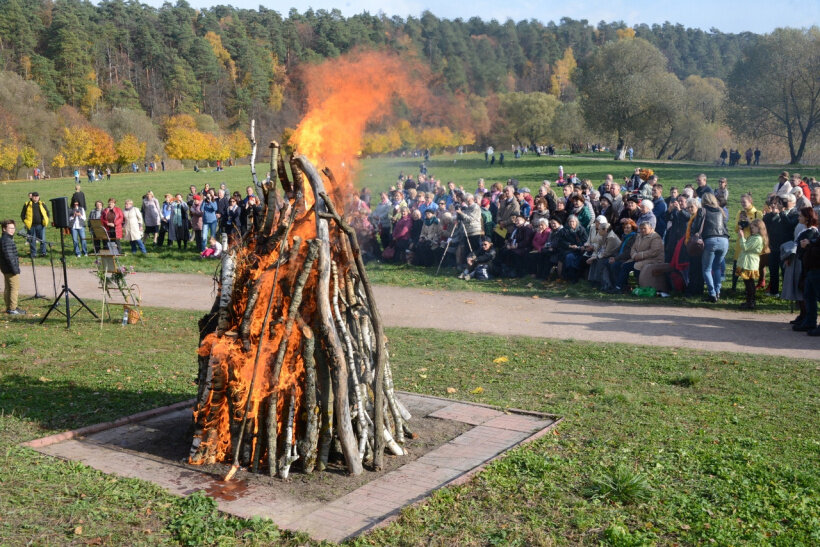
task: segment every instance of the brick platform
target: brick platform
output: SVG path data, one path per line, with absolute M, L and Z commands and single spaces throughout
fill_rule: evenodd
M 184 495 L 203 490 L 217 499 L 221 511 L 247 518 L 257 516 L 271 518 L 280 528 L 305 531 L 315 539 L 340 541 L 389 522 L 397 516 L 402 508 L 425 499 L 435 490 L 447 485 L 466 481 L 488 463 L 513 447 L 543 435 L 560 420 L 554 416 L 513 410 L 506 412 L 491 407 L 414 394 L 400 392 L 398 396 L 414 416 L 458 421 L 475 426 L 414 461 L 330 502 L 308 502 L 292 499 L 273 488 L 247 484 L 243 481 L 223 482 L 184 466 L 139 452 L 141 444 L 156 439 L 155 433 L 172 422 L 184 422 L 191 412 L 190 408 L 169 407 L 166 413 L 153 412 L 141 421 L 129 419 L 112 423 L 109 429 L 87 428 L 25 443 L 40 452 L 68 460 L 78 461 L 107 473 L 142 479 L 155 483 L 175 494 Z

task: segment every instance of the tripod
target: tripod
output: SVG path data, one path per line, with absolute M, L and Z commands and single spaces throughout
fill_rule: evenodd
M 39 292 L 35 263 L 35 254 L 30 252 L 30 257 L 32 269 L 32 273 L 35 289 L 35 295 L 26 298 L 23 300 L 42 299 L 46 299 L 47 297 Z M 19 234 L 21 238 L 22 236 L 31 246 L 32 242 L 35 244 L 39 243 L 48 245 L 51 252 L 52 248 L 52 242 L 41 240 L 31 233 L 27 233 L 25 234 Z M 53 254 L 49 251 L 49 256 L 51 263 L 51 265 L 55 298 L 57 294 L 56 285 L 56 279 L 54 269 L 54 263 Z
M 96 319 L 100 318 L 68 287 L 68 282 L 67 269 L 65 257 L 65 250 L 63 229 L 60 229 L 61 251 L 61 256 L 60 260 L 62 264 L 63 276 L 63 285 L 61 293 L 55 299 L 50 308 L 41 320 L 40 325 L 44 322 L 52 311 L 56 310 L 66 317 L 66 328 L 70 327 L 71 318 L 84 308 Z M 72 296 L 80 303 L 81 307 L 72 314 L 70 308 L 70 296 Z M 57 309 L 63 296 L 65 296 L 65 313 L 61 310 Z
M 467 234 L 466 228 L 462 222 L 459 219 L 454 225 L 446 244 L 441 260 L 436 271 L 436 275 L 438 275 L 445 259 L 452 239 L 455 233 L 456 229 L 460 224 L 464 232 L 464 236 L 467 243 L 469 249 L 472 254 L 473 251 L 472 246 L 469 240 L 469 236 Z

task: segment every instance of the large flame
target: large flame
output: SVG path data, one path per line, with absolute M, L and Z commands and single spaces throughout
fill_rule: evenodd
M 406 98 L 412 97 L 411 73 L 406 62 L 396 56 L 384 52 L 360 51 L 313 66 L 306 71 L 303 79 L 308 111 L 292 136 L 292 141 L 298 152 L 306 156 L 317 165 L 329 167 L 335 175 L 337 187 L 329 189 L 339 205 L 345 203 L 344 198 L 352 188 L 353 175 L 356 168 L 356 159 L 361 150 L 362 138 L 368 123 L 376 121 L 389 114 L 392 109 L 392 100 L 396 95 Z M 423 82 L 416 90 L 416 94 L 425 94 Z

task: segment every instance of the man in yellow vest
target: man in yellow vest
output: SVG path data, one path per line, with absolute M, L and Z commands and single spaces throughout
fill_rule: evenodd
M 36 251 L 37 241 L 40 240 L 40 256 L 46 256 L 45 229 L 49 223 L 49 218 L 46 208 L 40 200 L 39 192 L 32 192 L 30 196 L 30 200 L 24 204 L 21 214 L 21 218 L 28 232 L 29 236 L 30 252 L 32 256 L 36 256 Z

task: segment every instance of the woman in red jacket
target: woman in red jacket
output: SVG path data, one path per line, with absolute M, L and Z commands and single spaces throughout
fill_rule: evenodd
M 124 215 L 122 210 L 116 206 L 116 201 L 113 197 L 108 199 L 108 207 L 104 209 L 101 217 L 101 221 L 108 234 L 109 241 L 115 243 L 119 253 L 122 253 L 119 240 L 123 238 L 123 233 Z

